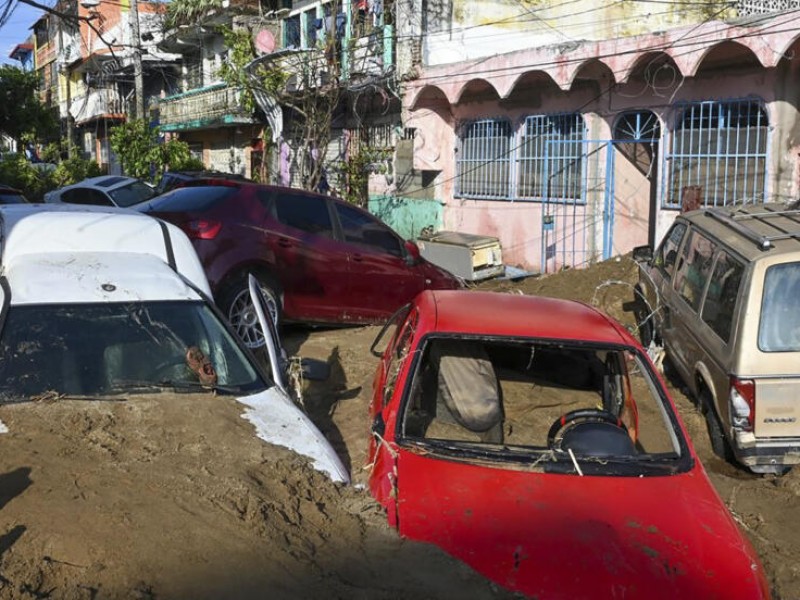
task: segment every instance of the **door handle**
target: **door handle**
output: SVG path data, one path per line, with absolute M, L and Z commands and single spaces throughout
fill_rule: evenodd
M 357 262 L 362 262 L 363 260 L 363 256 L 360 254 L 353 254 L 352 257 L 353 260 Z
M 278 245 L 285 248 L 291 247 L 291 241 L 286 238 L 279 238 L 278 241 Z

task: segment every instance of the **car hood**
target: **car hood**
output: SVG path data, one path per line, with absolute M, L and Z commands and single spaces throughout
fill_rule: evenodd
M 349 476 L 347 470 L 330 444 L 309 418 L 279 389 L 273 387 L 257 394 L 236 398 L 247 408 L 242 416 L 255 426 L 257 436 L 266 442 L 285 447 L 303 456 L 310 458 L 314 467 L 330 476 L 334 482 L 349 483 Z
M 767 583 L 758 559 L 699 466 L 681 475 L 637 477 L 583 476 L 506 470 L 430 459 L 401 451 L 397 466 L 399 527 L 401 534 L 413 539 L 434 543 L 501 585 L 533 597 L 550 599 L 609 598 L 749 598 L 768 598 Z

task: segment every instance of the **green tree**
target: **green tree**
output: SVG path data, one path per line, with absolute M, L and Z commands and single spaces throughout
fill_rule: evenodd
M 51 138 L 59 128 L 54 113 L 40 101 L 37 94 L 38 82 L 36 74 L 32 72 L 27 72 L 9 65 L 1 65 L 0 70 L 0 131 L 11 137 L 21 145 L 25 138 L 43 140 Z
M 160 178 L 165 170 L 175 170 L 195 168 L 202 168 L 202 164 L 198 165 L 198 161 L 192 158 L 188 144 L 179 140 L 174 139 L 161 143 L 160 138 L 160 131 L 158 127 L 152 127 L 144 120 L 136 120 L 125 123 L 114 128 L 110 135 L 110 143 L 113 150 L 117 155 L 126 174 L 143 179 L 150 179 L 152 172 L 156 181 Z

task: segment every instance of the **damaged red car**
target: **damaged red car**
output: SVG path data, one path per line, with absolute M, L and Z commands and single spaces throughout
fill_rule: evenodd
M 424 291 L 390 320 L 371 348 L 381 359 L 374 383 L 369 489 L 402 536 L 435 544 L 505 588 L 536 598 L 760 599 L 770 597 L 768 584 L 758 557 L 718 495 L 698 459 L 665 386 L 639 343 L 618 323 L 590 306 L 573 301 L 487 292 Z

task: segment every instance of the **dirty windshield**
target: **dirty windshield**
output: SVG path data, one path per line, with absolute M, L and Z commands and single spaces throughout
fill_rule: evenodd
M 498 341 L 450 338 L 428 340 L 410 389 L 403 422 L 404 434 L 408 442 L 425 444 L 426 451 L 437 448 L 455 456 L 532 464 L 555 470 L 632 475 L 678 470 L 686 467 L 687 451 L 674 414 L 656 378 L 635 350 L 626 348 L 574 346 L 544 342 Z
M 201 302 L 156 302 L 128 304 L 14 306 L 10 308 L 0 338 L 0 400 L 5 402 L 32 398 L 70 396 L 99 396 L 128 391 L 157 391 L 165 386 L 184 390 L 213 389 L 220 392 L 240 393 L 254 391 L 263 387 L 263 381 L 246 356 L 210 309 Z

